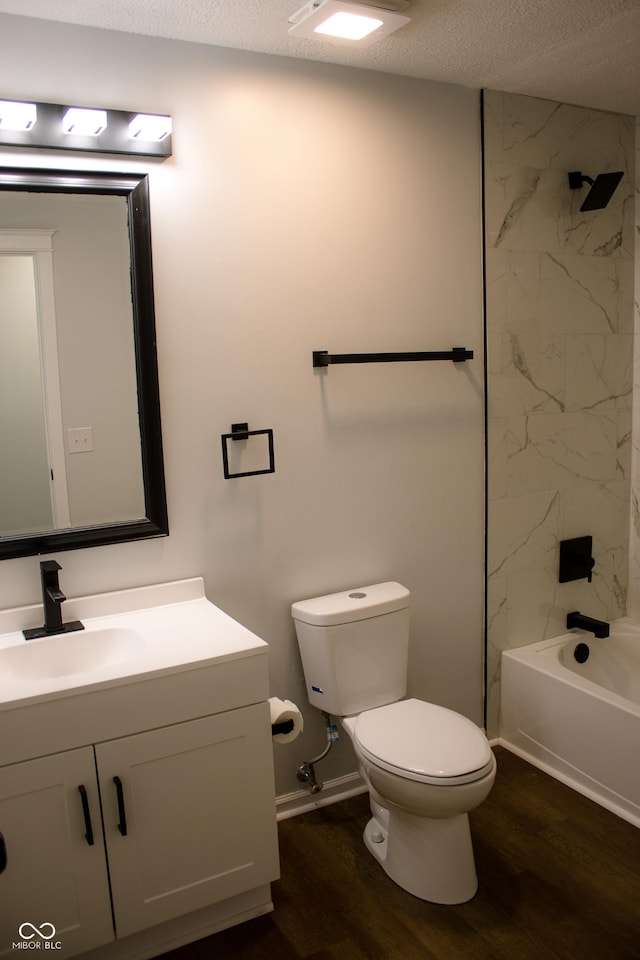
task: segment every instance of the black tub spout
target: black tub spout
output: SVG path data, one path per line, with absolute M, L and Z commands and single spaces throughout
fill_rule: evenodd
M 566 625 L 568 629 L 577 628 L 592 632 L 596 638 L 607 638 L 610 634 L 610 627 L 608 623 L 600 620 L 583 615 L 579 611 L 574 611 L 567 615 Z

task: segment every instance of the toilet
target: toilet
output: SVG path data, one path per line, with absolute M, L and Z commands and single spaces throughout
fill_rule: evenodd
M 410 592 L 398 582 L 387 582 L 293 603 L 292 609 L 310 704 L 340 720 L 352 741 L 361 775 L 368 787 L 372 815 L 364 830 L 364 844 L 394 882 L 418 898 L 435 903 L 454 904 L 472 899 L 478 887 L 468 816 L 488 795 L 495 779 L 496 762 L 484 732 L 469 719 L 444 707 L 416 699 L 406 699 L 410 606 Z

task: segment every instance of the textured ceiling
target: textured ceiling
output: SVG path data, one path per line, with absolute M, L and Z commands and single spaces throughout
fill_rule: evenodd
M 306 59 L 334 63 L 470 86 L 511 91 L 640 116 L 640 0 L 414 0 L 408 12 L 413 22 L 375 46 L 359 51 L 326 41 L 294 39 L 287 34 L 287 18 L 304 0 L 90 0 L 0 0 L 0 12 Z

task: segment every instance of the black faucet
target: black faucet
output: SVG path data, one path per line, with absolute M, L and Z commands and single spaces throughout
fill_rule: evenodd
M 62 568 L 56 560 L 41 562 L 40 566 L 44 612 L 44 629 L 47 634 L 62 632 L 62 604 L 66 599 L 59 586 L 59 572 Z
M 44 615 L 44 623 L 43 627 L 24 630 L 23 634 L 27 640 L 85 629 L 81 621 L 62 622 L 62 604 L 66 598 L 59 585 L 59 571 L 63 568 L 54 560 L 40 562 L 40 567 Z
M 566 625 L 568 629 L 575 628 L 579 628 L 593 633 L 596 638 L 607 638 L 610 634 L 610 628 L 609 624 L 603 621 L 583 615 L 579 611 L 574 611 L 567 615 Z

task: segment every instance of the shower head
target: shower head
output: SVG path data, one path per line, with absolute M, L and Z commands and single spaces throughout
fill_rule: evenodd
M 623 176 L 623 172 L 604 173 L 597 176 L 595 180 L 579 171 L 568 173 L 570 189 L 580 189 L 585 181 L 593 186 L 592 187 L 580 208 L 581 212 L 605 208 L 609 202 Z

